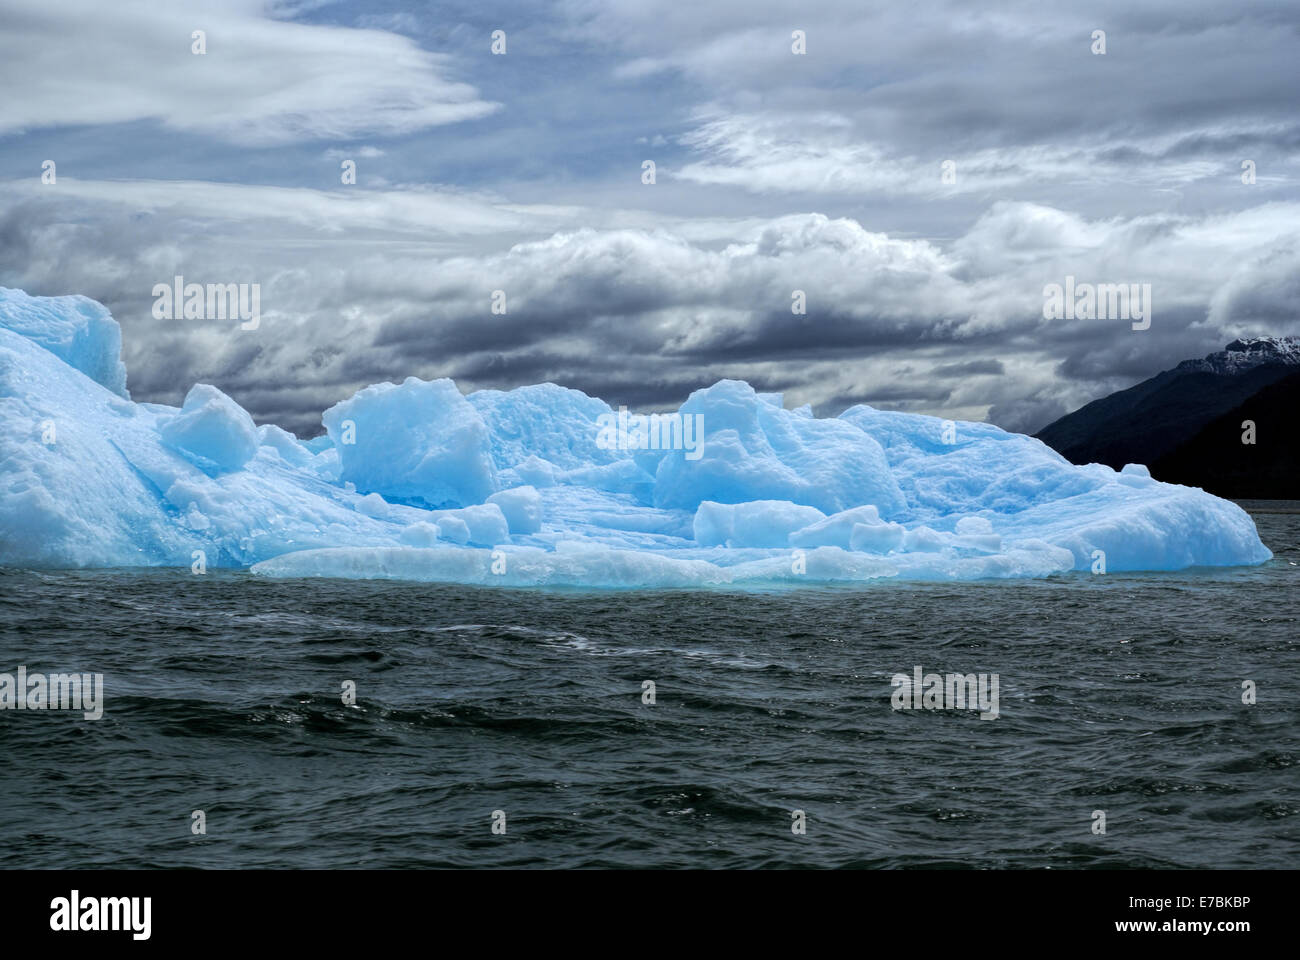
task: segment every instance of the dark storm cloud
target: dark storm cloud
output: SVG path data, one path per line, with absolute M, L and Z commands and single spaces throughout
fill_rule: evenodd
M 347 244 L 266 270 L 242 245 L 231 253 L 182 210 L 141 226 L 105 205 L 101 218 L 51 200 L 6 221 L 7 250 L 29 251 L 27 289 L 53 294 L 52 266 L 75 261 L 83 284 L 117 312 L 127 332 L 128 384 L 137 398 L 176 403 L 195 381 L 212 382 L 249 406 L 256 418 L 315 433 L 321 410 L 370 382 L 415 376 L 454 376 L 468 389 L 550 380 L 623 402 L 670 406 L 720 376 L 743 378 L 823 408 L 859 402 L 966 413 L 992 405 L 1017 422 L 1058 407 L 1069 390 L 1045 391 L 1044 380 L 1115 386 L 1220 346 L 1226 326 L 1285 314 L 1295 295 L 1295 208 L 1254 211 L 1219 224 L 1235 239 L 1247 227 L 1258 237 L 1252 250 L 1238 250 L 1204 221 L 1185 217 L 1098 222 L 1034 205 L 1002 205 L 980 219 L 946 252 L 938 244 L 873 235 L 854 222 L 809 215 L 715 229 L 735 232 L 731 243 L 701 245 L 666 232 L 580 230 L 516 244 L 482 257 L 358 256 Z M 263 327 L 244 332 L 231 322 L 155 320 L 148 291 L 175 273 L 210 279 L 262 278 Z M 1043 284 L 1069 272 L 1094 281 L 1150 281 L 1156 291 L 1152 329 L 1135 333 L 1126 320 L 1050 321 L 1043 319 Z M 507 293 L 507 314 L 491 313 L 491 292 Z M 807 315 L 789 309 L 796 289 L 807 297 Z
M 931 372 L 931 376 L 942 378 L 956 378 L 981 375 L 1001 375 L 1006 372 L 1002 361 L 995 359 L 983 359 L 936 366 Z
M 1010 431 L 1032 434 L 1070 412 L 1070 408 L 1049 389 L 1021 396 L 1007 403 L 996 403 L 991 406 L 988 415 L 989 421 L 997 424 Z
M 119 12 L 139 30 L 117 30 L 97 49 L 23 34 L 27 16 L 8 18 L 0 81 L 34 93 L 0 117 L 0 174 L 17 178 L 0 188 L 0 282 L 40 294 L 80 293 L 107 303 L 122 324 L 130 388 L 136 398 L 177 404 L 195 381 L 216 383 L 265 421 L 315 434 L 322 410 L 374 381 L 453 376 L 465 390 L 553 380 L 617 403 L 663 409 L 721 377 L 737 377 L 830 415 L 858 401 L 1033 430 L 1071 408 L 1246 334 L 1296 332 L 1300 239 L 1300 127 L 1296 121 L 1299 8 L 1272 3 L 1110 2 L 1055 7 L 1027 0 L 980 11 L 957 1 L 870 7 L 828 0 L 783 4 L 648 5 L 635 0 L 572 0 L 544 10 L 463 2 L 444 15 L 309 5 L 272 23 L 254 0 L 223 0 L 213 6 L 214 25 L 245 30 L 249 40 L 212 84 L 184 57 L 151 58 L 173 16 L 133 2 Z M 260 283 L 262 328 L 152 317 L 152 286 L 182 274 L 190 281 Z M 1151 329 L 1133 332 L 1126 320 L 1045 320 L 1043 287 L 1071 276 L 1088 283 L 1151 283 L 1155 304 Z M 105 14 L 94 3 L 44 11 L 79 38 Z M 54 86 L 33 81 L 51 55 L 82 57 Z M 499 25 L 511 32 L 511 55 L 491 58 L 482 39 Z M 38 158 L 59 158 L 58 185 L 38 184 Z M 277 72 L 260 69 L 290 34 L 296 43 Z M 337 165 L 358 159 L 360 185 L 341 186 Z M 790 53 L 790 30 L 806 30 L 808 54 Z M 1107 55 L 1090 53 L 1093 29 L 1107 31 Z M 641 162 L 658 161 L 658 183 L 641 184 Z M 1241 160 L 1256 162 L 1258 183 L 1241 182 Z M 492 313 L 492 291 L 505 291 L 507 313 Z M 955 183 L 940 182 L 941 161 L 954 161 Z M 807 314 L 791 312 L 793 291 L 806 295 Z

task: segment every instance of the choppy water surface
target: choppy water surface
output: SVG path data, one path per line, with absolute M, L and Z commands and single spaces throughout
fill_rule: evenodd
M 391 582 L 271 581 L 241 573 L 156 571 L 0 572 L 0 672 L 78 670 L 105 674 L 105 718 L 95 722 L 62 712 L 0 712 L 0 867 L 771 867 L 1294 867 L 1300 843 L 1298 789 L 1300 514 L 1257 513 L 1255 520 L 1276 558 L 1262 568 L 964 584 L 892 584 L 760 594 L 501 591 Z M 890 677 L 919 665 L 927 672 L 998 673 L 1001 716 L 984 722 L 971 712 L 892 710 Z M 806 811 L 807 835 L 791 834 L 791 810 Z M 191 835 L 191 811 L 206 812 L 207 836 Z M 1257 684 L 1258 704 L 1242 704 L 1242 680 Z M 1106 835 L 1092 834 L 1093 810 L 1106 811 Z M 506 835 L 491 833 L 494 810 L 506 812 Z M 656 704 L 642 704 L 642 681 L 655 681 Z M 347 680 L 357 684 L 355 707 L 340 698 Z

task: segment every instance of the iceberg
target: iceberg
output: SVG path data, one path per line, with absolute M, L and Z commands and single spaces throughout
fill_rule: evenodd
M 704 501 L 696 510 L 693 525 L 694 541 L 701 546 L 756 547 L 782 547 L 788 545 L 794 533 L 825 518 L 824 514 L 814 507 L 778 500 L 760 500 L 735 504 Z
M 496 475 L 489 447 L 490 435 L 483 419 L 448 379 L 425 382 L 409 376 L 401 385 L 383 383 L 366 387 L 351 398 L 326 410 L 321 418 L 339 457 L 342 480 L 387 497 L 402 497 L 433 505 L 467 506 L 483 502 L 484 498 L 497 491 Z
M 158 433 L 164 444 L 202 466 L 225 472 L 241 469 L 256 453 L 263 441 L 250 415 L 218 389 L 210 385 L 198 384 L 190 389 L 178 414 L 160 417 Z
M 306 441 L 272 424 L 257 425 L 235 399 L 210 384 L 194 385 L 179 408 L 130 400 L 118 327 L 106 308 L 82 297 L 43 298 L 0 287 L 0 565 L 27 567 L 197 566 L 242 568 L 267 577 L 365 577 L 509 587 L 656 588 L 741 588 L 891 581 L 1043 577 L 1075 571 L 1159 571 L 1262 563 L 1271 557 L 1243 509 L 1204 491 L 1160 482 L 1144 467 L 1074 466 L 1040 441 L 991 426 L 854 406 L 835 417 L 818 419 L 808 407 L 784 410 L 781 397 L 728 379 L 693 392 L 676 413 L 701 427 L 697 446 L 599 443 L 600 430 L 617 415 L 604 401 L 552 383 L 462 394 L 452 381 L 408 379 L 366 387 L 322 413 L 323 435 Z

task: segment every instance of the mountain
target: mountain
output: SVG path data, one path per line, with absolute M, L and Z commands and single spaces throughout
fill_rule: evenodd
M 1300 337 L 1239 339 L 1202 359 L 1186 361 L 1143 382 L 1090 403 L 1041 430 L 1036 436 L 1075 463 L 1101 462 L 1118 469 L 1128 462 L 1146 464 L 1157 479 L 1198 487 L 1223 497 L 1273 499 L 1300 498 L 1296 469 L 1297 454 L 1295 416 L 1300 377 Z M 1242 422 L 1250 419 L 1256 423 L 1256 443 L 1244 445 Z
M 1294 372 L 1264 388 L 1237 407 L 1207 424 L 1189 439 L 1149 465 L 1153 476 L 1170 482 L 1199 487 L 1218 495 L 1238 499 L 1300 499 L 1300 433 L 1295 417 L 1300 408 L 1300 368 Z M 1243 444 L 1243 422 L 1249 420 L 1255 424 L 1255 444 Z
M 1243 372 L 1259 366 L 1278 364 L 1300 366 L 1300 337 L 1260 337 L 1235 340 L 1224 349 L 1199 360 L 1185 360 L 1175 368 L 1175 372 L 1206 372 L 1231 375 Z

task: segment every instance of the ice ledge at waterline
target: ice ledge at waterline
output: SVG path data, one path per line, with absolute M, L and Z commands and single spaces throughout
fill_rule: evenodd
M 449 380 L 376 384 L 324 412 L 326 435 L 306 443 L 272 425 L 258 427 L 238 404 L 213 386 L 196 385 L 177 408 L 128 400 L 118 325 L 103 307 L 82 297 L 36 298 L 0 287 L 0 565 L 60 567 L 169 565 L 243 567 L 270 576 L 391 577 L 472 584 L 637 587 L 1042 576 L 1092 568 L 1102 554 L 1108 571 L 1251 564 L 1270 558 L 1247 513 L 1202 491 L 1156 482 L 1140 467 L 1073 466 L 1039 441 L 990 426 L 854 407 L 837 418 L 819 419 L 735 380 L 693 392 L 675 417 L 654 424 L 656 449 L 636 449 L 648 421 L 613 410 L 601 400 L 551 384 L 462 395 Z

